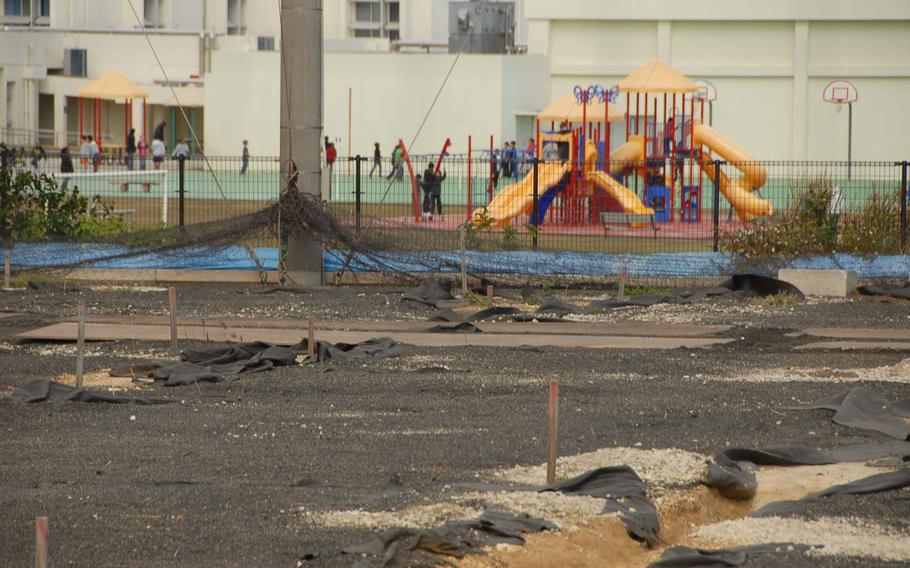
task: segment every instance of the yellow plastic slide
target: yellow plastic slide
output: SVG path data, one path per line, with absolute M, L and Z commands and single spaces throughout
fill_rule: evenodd
M 598 186 L 619 202 L 624 212 L 636 214 L 654 214 L 653 209 L 645 206 L 640 200 L 635 193 L 630 190 L 607 173 L 599 171 L 592 171 L 588 175 L 591 180 Z
M 533 203 L 534 181 L 533 170 L 522 181 L 505 187 L 497 193 L 491 203 L 485 208 L 481 207 L 474 212 L 475 223 L 479 220 L 481 212 L 486 208 L 486 215 L 495 220 L 494 224 L 498 226 L 509 226 L 514 217 L 524 214 L 529 214 Z M 539 196 L 552 187 L 560 183 L 565 175 L 569 170 L 569 163 L 558 161 L 556 162 L 541 162 L 538 168 Z
M 758 216 L 770 216 L 773 211 L 772 203 L 751 193 L 764 185 L 767 179 L 767 173 L 752 154 L 742 148 L 710 126 L 697 124 L 695 127 L 693 140 L 696 145 L 704 145 L 725 160 L 731 162 L 743 175 L 731 181 L 727 175 L 721 172 L 718 184 L 720 191 L 731 204 L 741 220 L 746 221 Z M 702 155 L 700 165 L 710 180 L 714 182 L 714 167 L 707 162 L 707 157 Z

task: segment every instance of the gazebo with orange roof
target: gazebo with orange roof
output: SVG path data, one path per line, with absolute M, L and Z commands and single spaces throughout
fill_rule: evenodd
M 79 98 L 79 137 L 81 141 L 84 131 L 83 108 L 83 100 L 88 99 L 93 100 L 93 123 L 92 132 L 99 145 L 102 145 L 101 136 L 102 132 L 101 115 L 101 101 L 124 101 L 125 107 L 125 139 L 132 126 L 132 117 L 133 101 L 140 98 L 143 102 L 143 118 L 147 117 L 147 108 L 146 104 L 149 94 L 145 89 L 130 80 L 116 70 L 111 70 L 97 79 L 80 88 L 75 95 Z M 146 135 L 144 127 L 141 135 Z
M 677 144 L 664 144 L 668 136 L 675 137 L 678 129 L 681 133 L 680 144 L 690 153 L 693 149 L 693 118 L 695 114 L 695 100 L 702 89 L 696 83 L 659 59 L 653 59 L 624 78 L 617 85 L 619 92 L 625 93 L 629 119 L 626 123 L 626 141 L 632 136 L 644 136 L 644 154 L 642 162 L 647 165 L 649 159 L 664 159 L 669 157 L 671 163 L 676 163 Z M 671 167 L 670 177 L 671 203 L 675 200 L 677 170 Z M 658 117 L 658 103 L 662 95 L 662 121 Z M 693 169 L 689 167 L 689 186 L 693 185 Z M 636 95 L 633 120 L 631 93 Z M 683 108 L 678 108 L 677 99 L 679 95 Z M 672 221 L 674 211 L 671 207 L 669 216 Z M 703 116 L 703 100 L 700 110 Z

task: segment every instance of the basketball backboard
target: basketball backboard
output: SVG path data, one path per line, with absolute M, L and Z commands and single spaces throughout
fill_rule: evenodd
M 858 92 L 854 84 L 847 80 L 840 79 L 832 81 L 826 86 L 823 92 L 823 100 L 835 104 L 842 104 L 853 103 L 858 100 Z

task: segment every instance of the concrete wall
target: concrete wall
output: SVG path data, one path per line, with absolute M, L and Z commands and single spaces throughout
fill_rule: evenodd
M 386 154 L 400 137 L 410 144 L 455 56 L 444 54 L 355 54 L 329 53 L 325 62 L 325 132 L 335 142 L 340 154 L 348 154 L 348 89 L 352 92 L 351 152 L 371 156 L 373 143 L 379 141 Z M 498 141 L 516 138 L 516 109 L 540 108 L 547 103 L 546 82 L 546 61 L 542 58 L 473 55 L 462 57 L 413 147 L 415 153 L 437 153 L 446 138 L 452 138 L 454 152 L 466 151 L 468 134 L 486 142 L 492 133 Z M 278 155 L 278 93 L 280 57 L 277 53 L 222 54 L 215 52 L 212 72 L 206 79 L 206 114 L 205 135 L 207 152 L 218 155 L 236 153 L 239 141 L 247 137 L 255 154 Z
M 250 52 L 232 53 L 214 52 L 211 72 L 206 78 L 205 97 L 206 120 L 204 127 L 207 153 L 211 155 L 240 155 L 243 139 L 249 139 L 250 150 L 254 155 L 279 156 L 279 88 L 280 56 L 274 52 Z
M 847 78 L 857 85 L 861 99 L 854 107 L 854 160 L 901 160 L 910 158 L 910 114 L 904 110 L 910 89 L 910 2 L 871 0 L 862 3 L 824 0 L 766 0 L 760 3 L 743 0 L 705 0 L 694 2 L 651 0 L 620 4 L 586 0 L 565 1 L 527 0 L 529 52 L 549 57 L 551 98 L 561 96 L 578 84 L 601 83 L 608 87 L 651 58 L 659 57 L 690 77 L 709 79 L 717 86 L 718 100 L 714 104 L 714 126 L 763 159 L 846 160 L 847 109 L 822 102 L 822 89 L 831 79 Z

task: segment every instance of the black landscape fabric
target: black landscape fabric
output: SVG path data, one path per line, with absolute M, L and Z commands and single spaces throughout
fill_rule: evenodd
M 482 333 L 482 330 L 474 324 L 466 321 L 457 323 L 443 324 L 437 325 L 427 329 L 426 332 L 433 333 Z
M 890 491 L 910 486 L 910 469 L 905 468 L 890 472 L 878 474 L 843 484 L 836 485 L 809 495 L 798 501 L 782 501 L 770 503 L 754 512 L 752 516 L 774 516 L 786 513 L 798 508 L 799 503 L 816 501 L 823 498 L 835 495 L 858 495 Z
M 564 321 L 559 317 L 553 317 L 541 316 L 539 313 L 535 314 L 526 313 L 515 307 L 500 306 L 496 306 L 481 310 L 467 316 L 463 316 L 449 308 L 437 311 L 427 321 L 434 321 L 454 323 L 473 323 L 495 319 L 507 319 L 517 322 L 536 322 L 540 323 L 553 322 L 559 322 Z
M 542 488 L 542 492 L 551 491 L 606 499 L 605 513 L 618 512 L 630 536 L 651 546 L 659 541 L 657 536 L 660 526 L 656 508 L 648 499 L 644 483 L 634 470 L 626 465 L 599 468 L 567 480 Z
M 345 554 L 374 556 L 381 565 L 395 564 L 402 565 L 410 565 L 405 557 L 406 553 L 418 550 L 438 555 L 460 558 L 472 550 L 484 546 L 500 543 L 519 545 L 525 542 L 522 534 L 557 529 L 555 525 L 545 520 L 531 517 L 525 514 L 519 515 L 490 511 L 486 511 L 478 519 L 467 521 L 454 521 L 433 529 L 392 528 L 374 535 L 362 543 L 343 548 Z
M 416 302 L 433 307 L 437 307 L 437 302 L 445 300 L 451 300 L 455 298 L 451 293 L 451 281 L 443 281 L 442 283 L 434 278 L 425 278 L 418 287 L 406 290 L 402 298 L 403 301 L 411 301 Z
M 810 448 L 791 446 L 763 449 L 749 449 L 733 448 L 720 453 L 709 465 L 707 477 L 701 482 L 705 485 L 716 489 L 724 496 L 731 499 L 751 499 L 758 490 L 755 465 L 776 466 L 824 465 L 844 462 L 861 461 L 887 456 L 895 456 L 902 457 L 910 453 L 910 442 L 893 442 L 880 444 L 865 444 L 841 447 L 830 451 L 821 451 Z
M 662 555 L 660 560 L 649 565 L 649 568 L 710 568 L 733 567 L 744 565 L 751 558 L 765 554 L 793 552 L 804 552 L 813 547 L 789 543 L 771 543 L 765 544 L 748 546 L 726 549 L 718 549 L 712 550 L 680 546 L 668 548 Z
M 126 404 L 147 405 L 168 403 L 172 401 L 156 399 L 149 399 L 134 397 L 120 396 L 108 393 L 96 392 L 71 386 L 48 380 L 35 380 L 15 390 L 9 399 L 14 402 L 32 403 L 36 402 L 51 401 Z
M 200 350 L 186 350 L 181 355 L 181 361 L 155 361 L 137 364 L 133 363 L 113 368 L 110 372 L 112 376 L 123 377 L 143 376 L 162 382 L 166 386 L 174 386 L 187 385 L 202 381 L 211 382 L 218 382 L 236 377 L 242 374 L 266 371 L 275 367 L 295 365 L 297 353 L 295 349 L 262 342 L 255 342 L 227 347 L 222 347 Z
M 910 283 L 905 283 L 901 285 L 884 284 L 861 286 L 856 289 L 860 294 L 874 296 L 878 296 L 905 299 L 910 300 Z
M 815 401 L 807 406 L 792 408 L 801 410 L 824 409 L 834 411 L 833 421 L 838 424 L 855 428 L 879 432 L 901 440 L 910 440 L 910 425 L 901 418 L 908 416 L 908 400 L 898 401 L 893 405 L 863 387 L 855 387 L 847 391 Z
M 401 356 L 406 354 L 407 349 L 406 345 L 388 338 L 372 338 L 361 342 L 352 344 L 344 343 L 333 344 L 316 340 L 316 362 L 334 361 L 339 362 L 366 359 L 381 359 Z M 308 341 L 305 337 L 294 349 L 301 352 L 307 352 Z

